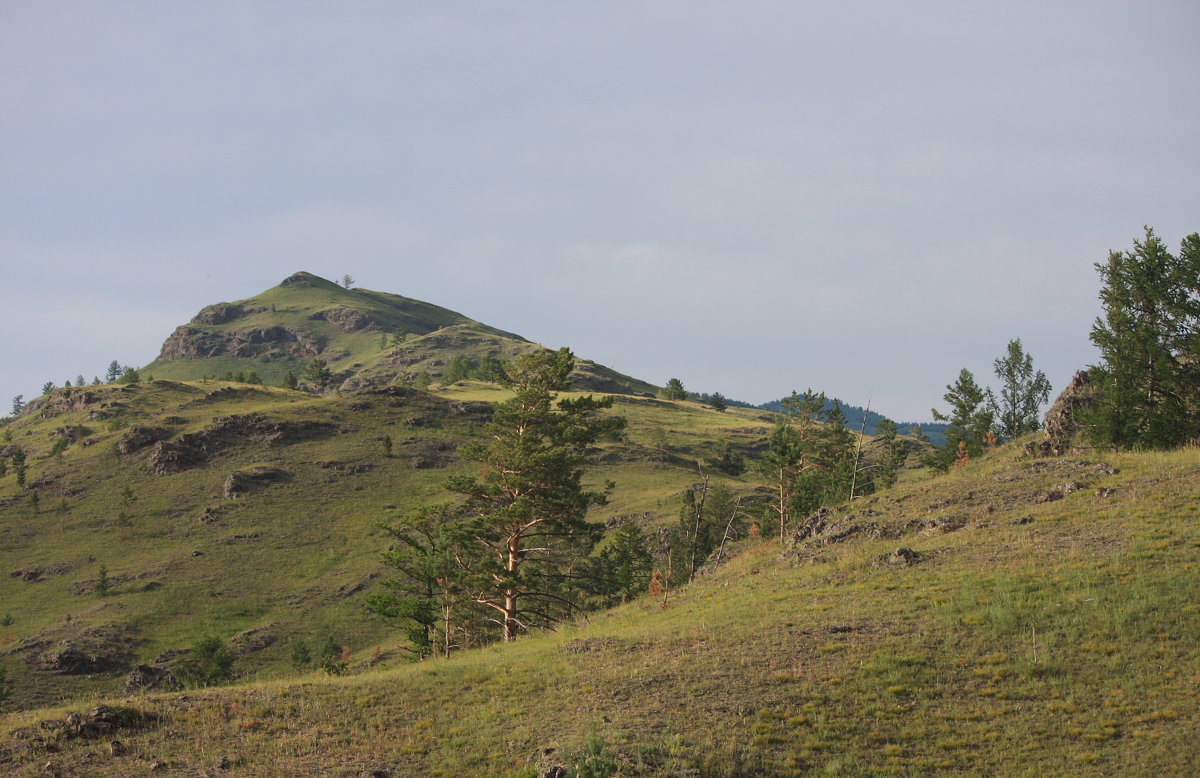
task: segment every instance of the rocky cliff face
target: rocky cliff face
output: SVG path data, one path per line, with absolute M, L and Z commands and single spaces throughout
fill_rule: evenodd
M 270 359 L 288 357 L 313 358 L 322 352 L 324 344 L 316 337 L 284 326 L 256 327 L 213 332 L 190 324 L 178 327 L 164 343 L 158 357 L 159 361 L 194 358 L 225 356 L 239 358 L 255 358 Z M 210 306 L 206 311 L 216 306 Z

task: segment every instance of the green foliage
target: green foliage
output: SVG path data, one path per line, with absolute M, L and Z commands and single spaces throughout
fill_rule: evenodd
M 322 647 L 319 663 L 319 668 L 330 675 L 343 675 L 348 672 L 350 664 L 350 648 L 340 643 L 330 634 Z
M 589 735 L 582 751 L 572 759 L 571 778 L 609 778 L 618 774 L 619 766 L 617 759 L 609 750 L 604 739 L 593 730 Z
M 6 458 L 2 455 L 0 455 L 0 478 L 4 478 L 7 474 L 8 467 Z
M 700 568 L 725 541 L 737 540 L 744 532 L 740 518 L 740 504 L 729 487 L 722 483 L 710 485 L 707 476 L 699 483 L 683 491 L 679 522 L 670 534 L 671 572 L 669 582 L 673 587 L 692 581 Z
M 602 417 L 599 411 L 611 407 L 611 398 L 597 400 L 590 396 L 555 401 L 555 393 L 566 389 L 575 359 L 565 347 L 556 352 L 542 351 L 521 355 L 507 368 L 506 383 L 515 397 L 496 405 L 493 420 L 486 426 L 487 443 L 471 443 L 461 449 L 463 458 L 481 464 L 479 477 L 451 477 L 447 488 L 463 496 L 472 520 L 469 531 L 481 554 L 471 563 L 466 584 L 477 602 L 497 612 L 505 641 L 513 639 L 522 627 L 555 624 L 576 609 L 580 592 L 570 572 L 573 562 L 589 554 L 603 528 L 586 520 L 588 508 L 605 503 L 606 493 L 584 488 L 581 482 L 588 446 L 607 436 L 616 436 L 625 426 L 624 417 Z
M 334 376 L 332 371 L 324 360 L 317 358 L 313 358 L 304 371 L 303 378 L 306 380 L 313 390 L 319 393 L 324 391 L 329 387 L 333 380 Z
M 53 391 L 55 387 L 54 382 L 48 381 L 43 385 L 42 390 L 42 394 L 46 395 Z
M 292 390 L 297 390 L 299 382 L 294 372 L 288 371 L 285 376 L 282 383 L 282 387 Z
M 908 456 L 903 443 L 899 438 L 896 423 L 888 419 L 883 419 L 876 423 L 876 435 L 869 450 L 868 478 L 870 485 L 868 492 L 888 488 L 895 484 L 900 470 Z
M 5 668 L 0 665 L 0 704 L 2 704 L 6 701 L 11 698 L 12 692 L 12 682 L 7 677 L 7 672 Z
M 669 583 L 676 587 L 693 579 L 696 571 L 716 546 L 718 530 L 711 516 L 705 509 L 709 488 L 708 479 L 704 478 L 702 483 L 684 490 L 678 523 L 670 534 L 671 572 Z
M 53 441 L 47 457 L 60 457 L 63 452 L 67 449 L 69 443 L 66 439 L 58 438 Z
M 631 519 L 625 521 L 613 534 L 611 540 L 597 556 L 596 572 L 597 586 L 601 607 L 610 607 L 634 599 L 647 591 L 655 560 L 648 546 L 645 534 L 637 523 Z
M 307 641 L 303 638 L 296 638 L 291 642 L 290 657 L 291 666 L 298 671 L 308 667 L 312 662 L 312 653 Z
M 661 398 L 668 400 L 683 400 L 687 398 L 687 393 L 680 379 L 676 378 L 670 378 L 661 392 Z
M 831 505 L 848 499 L 854 472 L 855 440 L 845 425 L 845 417 L 837 400 L 831 407 L 816 414 L 824 421 L 823 426 L 814 428 L 807 460 L 810 465 L 798 474 L 792 506 L 793 515 L 806 514 L 824 505 Z
M 11 407 L 13 416 L 20 414 L 24 407 L 23 394 L 19 394 L 13 397 Z
M 106 384 L 114 384 L 120 377 L 122 373 L 122 365 L 116 360 L 114 360 L 109 363 L 106 373 Z
M 946 434 L 946 444 L 928 454 L 922 459 L 922 463 L 936 470 L 944 472 L 964 456 L 971 459 L 981 456 L 993 422 L 993 412 L 986 404 L 987 394 L 976 382 L 972 373 L 964 367 L 954 385 L 947 385 L 947 392 L 943 398 L 951 409 L 948 416 L 933 408 L 932 413 L 936 420 L 950 422 Z
M 723 412 L 728 408 L 728 400 L 720 392 L 714 392 L 709 398 L 708 402 L 713 409 L 719 412 Z
M 101 597 L 106 597 L 110 592 L 111 584 L 108 575 L 106 565 L 102 564 L 99 566 L 97 579 L 93 586 L 93 592 Z
M 234 658 L 220 638 L 210 635 L 199 640 L 193 645 L 189 656 L 175 665 L 172 673 L 188 688 L 199 688 L 217 685 L 231 677 L 234 663 Z
M 778 530 L 781 541 L 785 536 L 792 517 L 800 475 L 817 466 L 816 457 L 819 444 L 816 417 L 824 408 L 826 396 L 807 390 L 802 396 L 795 392 L 781 403 L 782 413 L 777 416 L 775 425 L 768 439 L 767 449 L 755 468 L 771 484 L 774 495 L 773 507 L 778 519 Z
M 35 515 L 39 513 L 40 505 L 40 494 L 36 489 L 32 491 L 31 490 L 30 499 L 31 510 Z M 20 483 L 19 479 L 18 483 Z
M 141 377 L 139 371 L 132 367 L 126 366 L 117 383 L 124 384 L 136 384 L 141 381 Z
M 460 563 L 468 551 L 469 538 L 461 513 L 454 506 L 441 505 L 423 508 L 408 516 L 400 524 L 379 526 L 392 540 L 392 544 L 383 555 L 383 563 L 393 571 L 393 576 L 381 582 L 382 591 L 375 591 L 368 596 L 366 609 L 397 623 L 410 642 L 408 649 L 416 659 L 425 659 L 437 653 L 447 656 L 455 646 L 454 624 L 463 629 L 464 620 L 459 612 L 467 600 L 463 583 L 464 573 Z
M 347 290 L 351 289 L 356 282 L 354 278 L 348 274 L 345 274 L 341 280 L 341 284 L 343 288 Z
M 503 382 L 505 374 L 503 361 L 490 356 L 486 356 L 478 360 L 466 357 L 457 356 L 450 360 L 440 381 L 442 385 L 447 386 L 461 380 L 468 379 L 496 382 Z
M 705 459 L 707 465 L 727 475 L 736 477 L 742 474 L 746 469 L 745 457 L 733 447 L 725 438 L 717 440 L 715 456 Z
M 1097 403 L 1084 422 L 1094 443 L 1125 448 L 1170 448 L 1200 439 L 1200 234 L 1194 233 L 1183 239 L 1178 256 L 1172 256 L 1162 241 L 1147 226 L 1144 241 L 1135 241 L 1132 252 L 1110 252 L 1107 263 L 1096 263 L 1103 285 L 1100 295 L 1104 314 L 1094 322 L 1090 338 L 1100 352 L 1102 363 L 1090 370 Z
M 382 440 L 382 445 L 385 458 L 391 458 L 393 455 L 394 442 L 390 434 L 385 434 Z
M 16 478 L 16 485 L 20 488 L 24 488 L 26 484 L 26 455 L 23 449 L 19 447 L 15 447 L 10 454 Z
M 998 396 L 988 391 L 988 402 L 994 416 L 998 434 L 1004 440 L 1015 438 L 1040 428 L 1039 409 L 1048 399 L 1052 388 L 1043 371 L 1034 371 L 1032 357 L 1024 352 L 1020 339 L 1014 339 L 1008 343 L 1006 355 L 994 361 L 995 374 L 1001 383 Z

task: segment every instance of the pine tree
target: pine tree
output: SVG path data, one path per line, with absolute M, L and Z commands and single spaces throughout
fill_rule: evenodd
M 1200 234 L 1194 233 L 1183 239 L 1178 257 L 1172 256 L 1162 241 L 1147 226 L 1144 241 L 1135 241 L 1132 252 L 1110 252 L 1108 262 L 1095 264 L 1104 285 L 1100 294 L 1104 314 L 1094 322 L 1090 338 L 1099 350 L 1103 362 L 1090 370 L 1098 402 L 1084 421 L 1094 443 L 1119 447 L 1174 447 L 1200 438 Z
M 1024 352 L 1020 339 L 1015 339 L 1009 342 L 1006 355 L 994 361 L 995 373 L 1000 382 L 999 396 L 988 391 L 988 403 L 995 418 L 997 432 L 1002 439 L 1012 439 L 1040 428 L 1039 409 L 1049 398 L 1051 386 L 1043 371 L 1034 371 L 1032 357 Z
M 384 564 L 393 570 L 395 576 L 382 581 L 383 591 L 372 592 L 367 601 L 367 610 L 398 622 L 410 643 L 409 650 L 416 659 L 424 659 L 437 653 L 447 657 L 455 646 L 455 615 L 464 601 L 464 591 L 460 582 L 462 571 L 459 562 L 466 551 L 467 538 L 462 514 L 452 506 L 444 505 L 424 508 L 408 516 L 398 525 L 380 525 L 393 541 L 383 556 Z
M 715 410 L 719 412 L 724 412 L 728 406 L 727 398 L 715 391 L 709 398 L 709 405 Z
M 778 517 L 779 539 L 783 542 L 797 506 L 796 499 L 802 476 L 819 466 L 820 432 L 816 418 L 823 410 L 826 401 L 825 394 L 807 390 L 802 396 L 795 392 L 781 402 L 782 413 L 777 416 L 776 424 L 769 437 L 767 449 L 756 468 L 770 483 L 775 496 L 773 506 Z
M 876 436 L 873 441 L 869 479 L 872 486 L 872 491 L 888 488 L 895 484 L 900 470 L 907 456 L 903 443 L 899 438 L 895 422 L 885 418 L 876 423 Z
M 661 393 L 662 398 L 668 400 L 683 400 L 687 398 L 687 393 L 680 379 L 676 378 L 670 378 Z
M 617 435 L 625 426 L 624 418 L 600 416 L 600 411 L 611 406 L 611 398 L 597 400 L 590 396 L 555 401 L 556 393 L 567 388 L 575 357 L 565 347 L 557 352 L 542 351 L 520 356 L 509 366 L 506 382 L 515 397 L 496 405 L 493 421 L 487 425 L 488 443 L 469 444 L 460 450 L 464 458 L 482 465 L 478 477 L 458 476 L 449 480 L 448 487 L 466 498 L 465 505 L 471 515 L 470 535 L 483 553 L 467 572 L 468 593 L 476 602 L 495 611 L 505 641 L 513 640 L 520 629 L 556 623 L 576 609 L 580 592 L 572 573 L 572 566 L 591 551 L 603 528 L 586 520 L 588 508 L 605 503 L 605 493 L 586 489 L 581 483 L 587 447 L 606 435 Z
M 304 378 L 316 392 L 322 392 L 333 382 L 333 374 L 324 360 L 315 357 L 308 365 L 304 373 Z
M 98 571 L 98 577 L 93 586 L 93 590 L 99 597 L 106 597 L 110 592 L 110 581 L 107 572 L 107 565 L 101 564 Z
M 26 456 L 24 450 L 17 446 L 10 454 L 12 461 L 18 488 L 24 488 L 26 484 Z
M 15 416 L 21 413 L 24 407 L 23 394 L 17 394 L 12 400 L 12 415 Z
M 944 446 L 931 452 L 922 459 L 923 463 L 937 470 L 945 471 L 964 455 L 971 460 L 983 454 L 985 437 L 991 429 L 993 422 L 993 415 L 986 402 L 987 394 L 976 382 L 972 373 L 963 367 L 955 384 L 947 386 L 947 393 L 942 397 L 951 409 L 948 416 L 933 408 L 932 413 L 936 420 L 949 422 Z
M 648 547 L 646 536 L 634 520 L 626 520 L 613 534 L 611 541 L 598 555 L 596 576 L 600 582 L 599 590 L 601 607 L 610 607 L 634 599 L 647 591 L 654 569 L 654 557 Z
M 112 360 L 109 365 L 106 372 L 106 379 L 105 383 L 112 384 L 116 382 L 120 377 L 122 373 L 122 365 L 116 360 Z

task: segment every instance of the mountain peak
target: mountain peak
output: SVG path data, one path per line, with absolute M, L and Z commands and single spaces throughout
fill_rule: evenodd
M 341 288 L 338 284 L 306 271 L 298 271 L 281 282 L 278 287 L 298 287 L 302 288 L 306 287 L 336 289 Z

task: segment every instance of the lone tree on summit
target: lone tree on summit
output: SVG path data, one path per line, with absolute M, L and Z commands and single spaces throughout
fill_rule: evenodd
M 447 488 L 464 496 L 469 520 L 466 531 L 480 553 L 464 558 L 464 588 L 474 601 L 493 610 L 505 641 L 513 640 L 520 629 L 557 623 L 575 611 L 580 590 L 572 566 L 590 552 L 602 533 L 602 526 L 586 520 L 588 508 L 606 502 L 606 492 L 588 490 L 581 484 L 586 448 L 604 436 L 617 436 L 625 427 L 624 417 L 601 416 L 599 412 L 611 406 L 611 397 L 597 400 L 590 396 L 555 401 L 556 392 L 566 389 L 575 358 L 567 348 L 522 355 L 506 366 L 504 382 L 516 396 L 496 405 L 493 420 L 485 429 L 490 442 L 463 446 L 463 458 L 481 463 L 480 475 L 451 477 Z

